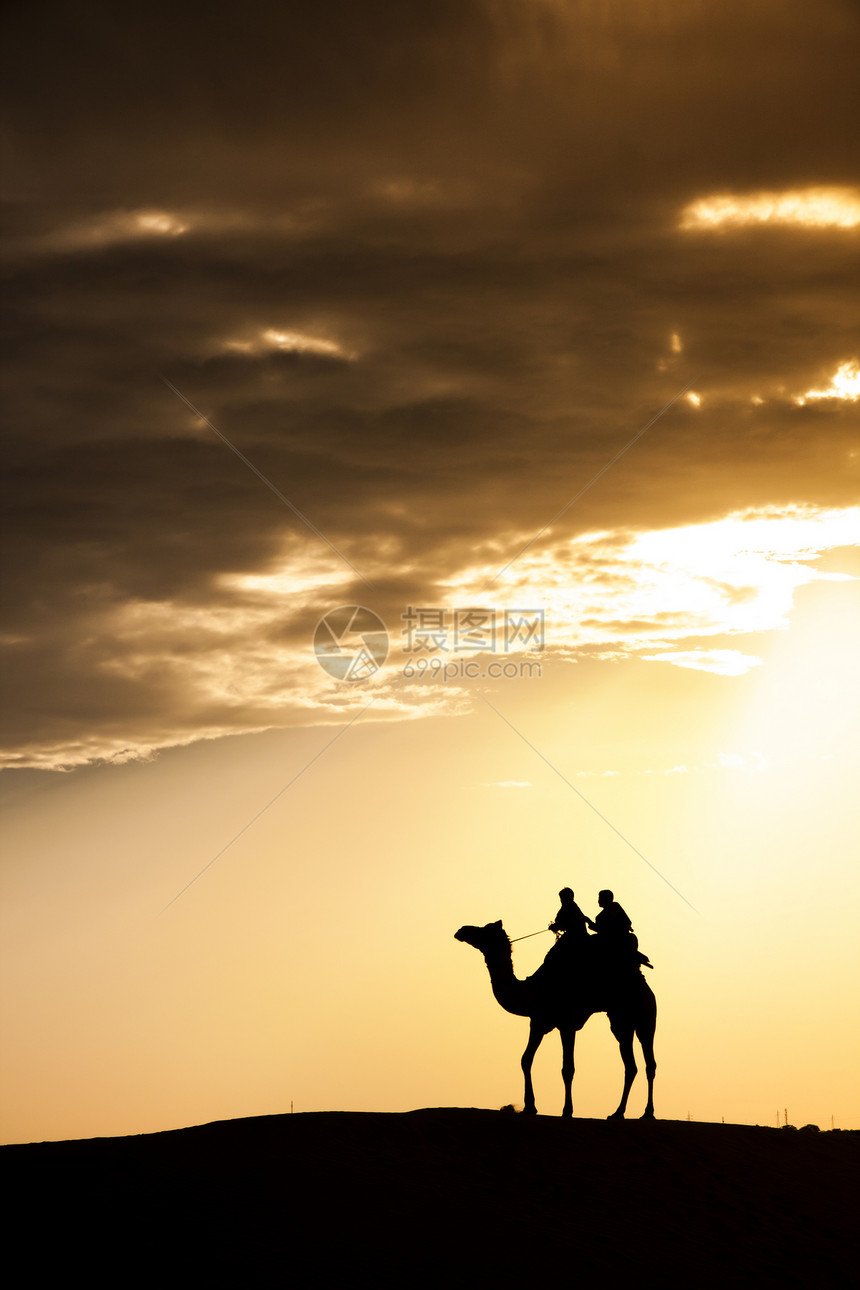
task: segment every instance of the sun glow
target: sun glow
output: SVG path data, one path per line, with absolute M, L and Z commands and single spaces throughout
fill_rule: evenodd
M 726 226 L 783 225 L 805 227 L 855 228 L 860 222 L 860 189 L 853 187 L 819 187 L 779 192 L 760 192 L 742 196 L 728 195 L 715 195 L 699 199 L 687 205 L 682 212 L 680 225 L 682 229 L 705 229 Z

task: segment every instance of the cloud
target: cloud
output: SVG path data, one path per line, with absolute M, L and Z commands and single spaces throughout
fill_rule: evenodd
M 378 581 L 373 608 L 388 626 L 391 649 L 388 666 L 359 688 L 330 680 L 311 652 L 315 623 L 337 604 L 365 604 L 365 591 L 336 558 L 308 536 L 294 537 L 268 558 L 266 572 L 210 572 L 204 584 L 187 581 L 187 570 L 163 581 L 170 595 L 120 595 L 110 586 L 95 587 L 82 598 L 78 588 L 64 589 L 50 615 L 23 611 L 7 649 L 10 723 L 5 764 L 66 766 L 91 759 L 150 754 L 160 747 L 278 726 L 340 720 L 374 697 L 372 720 L 394 720 L 465 711 L 469 692 L 455 686 L 409 685 L 401 670 L 407 660 L 404 615 L 413 601 L 408 565 L 368 552 L 368 575 Z M 501 624 L 507 612 L 546 607 L 544 665 L 591 655 L 619 659 L 636 657 L 729 676 L 741 676 L 761 660 L 733 648 L 683 645 L 695 638 L 769 632 L 786 626 L 798 586 L 850 576 L 814 568 L 821 553 L 860 544 L 860 512 L 855 508 L 827 510 L 745 512 L 706 524 L 637 533 L 590 533 L 522 558 L 494 594 L 492 612 Z M 455 611 L 476 603 L 468 589 L 484 584 L 486 569 L 464 571 L 460 587 L 427 586 L 427 596 L 414 603 L 434 604 L 449 627 Z M 531 640 L 504 642 L 499 635 L 498 650 L 505 660 L 532 655 Z M 447 662 L 454 643 L 445 626 L 438 657 Z M 69 711 L 68 694 L 75 694 L 80 717 Z M 71 640 L 61 635 L 68 621 L 76 623 Z M 29 696 L 23 708 L 15 695 Z
M 846 229 L 822 225 L 797 254 L 797 228 L 771 223 L 753 248 L 739 226 L 714 239 L 678 228 L 678 212 L 703 195 L 791 192 L 842 186 L 855 161 L 845 122 L 856 118 L 855 10 L 836 3 L 822 16 L 795 2 L 681 6 L 505 5 L 459 0 L 417 7 L 384 0 L 316 6 L 301 18 L 252 2 L 239 21 L 198 6 L 149 5 L 108 23 L 100 6 L 17 6 L 12 21 L 10 192 L 6 484 L 6 756 L 11 764 L 71 764 L 292 722 L 331 722 L 356 706 L 357 692 L 331 694 L 308 648 L 316 621 L 334 605 L 366 602 L 396 631 L 405 605 L 463 605 L 691 380 L 698 404 L 680 398 L 491 593 L 497 604 L 546 606 L 551 657 L 608 659 L 705 649 L 721 635 L 774 630 L 787 621 L 795 589 L 815 576 L 776 525 L 776 514 L 803 516 L 813 556 L 832 540 L 813 519 L 855 504 L 853 404 L 845 397 L 792 400 L 791 391 L 821 391 L 857 335 L 856 301 L 845 265 Z M 374 719 L 464 709 L 467 693 L 404 687 L 385 674 Z M 162 372 L 373 585 L 373 593 L 162 384 Z M 755 515 L 768 520 L 771 548 L 751 526 Z M 736 547 L 740 524 L 755 549 Z
M 115 211 L 59 229 L 53 237 L 46 240 L 46 245 L 56 248 L 69 248 L 74 249 L 108 247 L 115 244 L 146 239 L 179 237 L 187 233 L 191 225 L 184 216 L 161 210 L 144 209 L 136 211 Z
M 665 643 L 696 637 L 773 631 L 787 626 L 797 588 L 813 581 L 847 578 L 851 575 L 819 571 L 813 564 L 824 551 L 860 544 L 860 508 L 819 509 L 795 507 L 735 513 L 706 523 L 634 532 L 585 534 L 566 542 L 551 542 L 548 550 L 526 552 L 494 587 L 498 604 L 531 603 L 548 605 L 546 631 L 548 649 L 574 655 L 581 648 L 614 646 L 619 657 Z M 660 659 L 737 676 L 754 664 L 736 650 L 697 650 L 666 652 Z M 463 573 L 462 596 L 486 583 L 489 564 Z
M 741 196 L 721 195 L 697 199 L 686 206 L 681 214 L 680 227 L 686 230 L 716 229 L 725 226 L 779 225 L 813 228 L 853 229 L 860 225 L 860 187 L 818 187 L 780 192 L 759 192 Z
M 350 360 L 356 356 L 347 352 L 337 341 L 318 336 L 304 334 L 300 332 L 267 327 L 256 330 L 243 337 L 234 337 L 221 342 L 221 348 L 229 354 L 241 357 L 267 357 L 273 354 L 306 355 L 318 358 Z
M 860 363 L 855 359 L 841 363 L 831 377 L 830 384 L 823 389 L 805 391 L 803 395 L 795 396 L 794 401 L 801 406 L 807 402 L 812 401 L 833 399 L 854 402 L 860 397 Z
M 729 676 L 740 676 L 762 663 L 760 658 L 735 650 L 719 649 L 715 650 L 697 649 L 692 651 L 678 651 L 642 656 L 647 661 L 666 662 L 681 667 L 710 672 L 718 675 Z

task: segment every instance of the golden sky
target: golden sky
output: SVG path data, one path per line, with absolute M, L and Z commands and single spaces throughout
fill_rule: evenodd
M 599 888 L 613 887 L 656 966 L 658 1116 L 773 1124 L 786 1107 L 793 1122 L 859 1128 L 857 990 L 860 577 L 860 369 L 857 9 L 846 0 L 605 4 L 592 0 L 442 0 L 426 5 L 333 2 L 320 6 L 26 6 L 11 19 L 4 273 L 8 310 L 3 661 L 3 1140 L 132 1133 L 289 1109 L 397 1109 L 518 1102 L 524 1024 L 497 1008 L 479 954 L 452 939 L 459 925 L 502 919 L 513 937 L 547 925 L 567 884 L 592 916 Z M 387 662 L 352 681 L 331 676 L 314 655 L 316 625 L 332 610 L 363 605 L 388 629 Z M 622 1071 L 605 1018 L 594 1018 L 578 1038 L 575 1113 L 602 1117 L 616 1106 Z M 561 1111 L 560 1046 L 550 1036 L 535 1065 L 539 1110 Z M 549 935 L 515 946 L 518 973 L 535 970 Z

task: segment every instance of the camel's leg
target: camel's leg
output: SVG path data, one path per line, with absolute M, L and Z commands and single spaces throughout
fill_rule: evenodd
M 529 1040 L 521 1060 L 521 1065 L 524 1077 L 524 1113 L 536 1114 L 536 1110 L 531 1072 L 534 1057 L 542 1041 L 545 1032 L 533 1019 L 530 1025 Z
M 637 1027 L 636 1032 L 643 1050 L 648 1088 L 648 1096 L 646 1108 L 641 1118 L 654 1118 L 653 1087 L 656 1070 L 656 1063 L 654 1053 L 655 1018 L 650 1018 L 648 1023 Z
M 633 1048 L 633 1041 L 634 1029 L 632 1024 L 626 1022 L 621 1023 L 610 1018 L 610 1024 L 612 1032 L 618 1042 L 624 1067 L 624 1083 L 621 1101 L 617 1109 L 607 1119 L 623 1119 L 630 1091 L 638 1070 L 635 1060 Z
M 565 1092 L 564 1108 L 562 1113 L 563 1117 L 572 1117 L 573 1113 L 572 1092 L 572 1085 L 574 1073 L 574 1046 L 576 1031 L 574 1027 L 559 1027 L 561 1036 L 563 1055 L 562 1070 Z

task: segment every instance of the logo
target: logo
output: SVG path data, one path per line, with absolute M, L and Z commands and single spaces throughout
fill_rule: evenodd
M 329 611 L 316 625 L 313 642 L 314 652 L 321 667 L 334 679 L 355 682 L 370 679 L 384 664 L 388 655 L 389 639 L 384 623 L 373 611 L 359 605 L 348 605 Z

